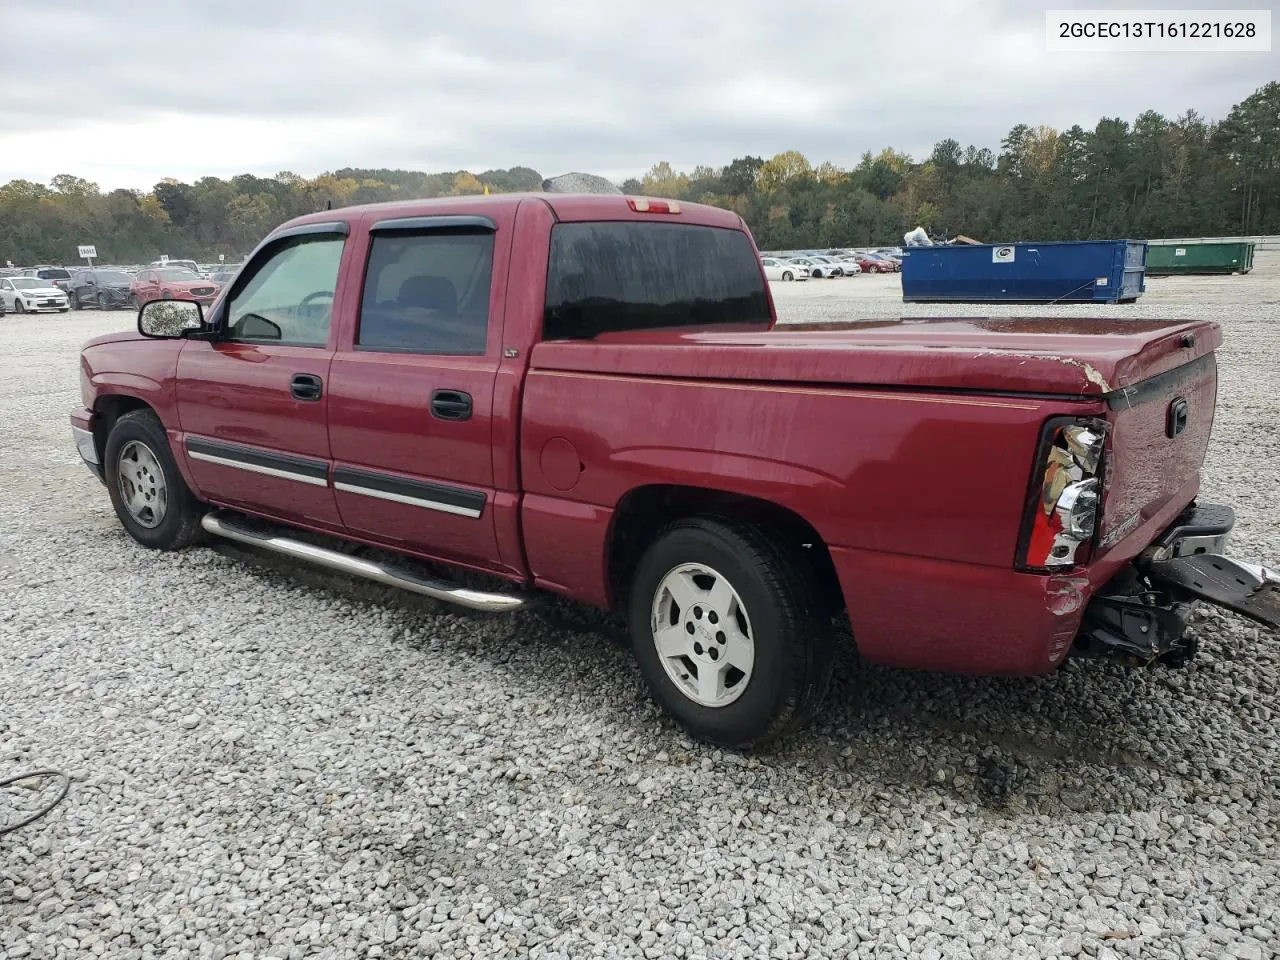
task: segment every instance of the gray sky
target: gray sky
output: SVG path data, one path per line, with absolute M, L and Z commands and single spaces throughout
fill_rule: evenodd
M 147 188 L 166 175 L 183 179 L 288 170 L 307 176 L 344 166 L 447 170 L 529 165 L 547 176 L 578 169 L 622 180 L 667 159 L 679 170 L 798 148 L 812 161 L 851 167 L 865 150 L 892 146 L 920 158 L 945 136 L 995 149 L 1014 123 L 1091 126 L 1103 115 L 1132 118 L 1149 107 L 1173 117 L 1190 107 L 1215 120 L 1258 87 L 1280 77 L 1276 53 L 1048 53 L 1045 48 L 1044 9 L 1107 6 L 1103 1 L 933 0 L 810 0 L 802 4 L 739 0 L 601 0 L 595 3 L 504 0 L 217 0 L 4 0 L 0 30 L 0 182 L 73 173 L 110 187 Z M 1224 5 L 1163 0 L 1162 7 Z M 1269 8 L 1275 5 L 1243 0 L 1231 6 Z

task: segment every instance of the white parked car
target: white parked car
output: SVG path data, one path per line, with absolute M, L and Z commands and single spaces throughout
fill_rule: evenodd
M 62 290 L 52 285 L 49 281 L 33 277 L 8 277 L 0 280 L 0 299 L 7 312 L 21 313 L 26 312 L 65 312 L 70 309 L 67 294 Z
M 762 262 L 767 280 L 778 281 L 807 280 L 810 275 L 810 267 L 791 263 L 778 258 L 764 257 Z
M 810 271 L 810 277 L 817 279 L 828 277 L 832 277 L 837 275 L 836 271 L 828 264 L 812 258 L 799 257 L 792 258 L 787 262 L 793 265 L 807 267 Z
M 844 264 L 837 260 L 824 256 L 812 255 L 804 258 L 796 258 L 804 261 L 811 269 L 811 275 L 815 278 L 827 277 L 832 278 L 843 277 L 846 273 Z

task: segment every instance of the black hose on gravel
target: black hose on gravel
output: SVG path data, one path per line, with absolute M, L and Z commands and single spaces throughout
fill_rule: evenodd
M 22 781 L 40 778 L 56 778 L 62 782 L 56 797 L 44 807 L 16 823 L 0 826 L 0 837 L 13 832 L 35 822 L 45 816 L 58 806 L 67 795 L 69 791 L 70 783 L 69 777 L 64 773 L 56 770 L 41 770 L 16 775 L 0 780 L 0 789 Z

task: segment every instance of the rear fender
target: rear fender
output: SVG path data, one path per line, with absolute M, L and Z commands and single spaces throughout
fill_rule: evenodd
M 798 499 L 795 492 L 825 489 L 837 491 L 844 486 L 840 477 L 777 459 L 740 454 L 661 447 L 629 447 L 618 449 L 611 458 L 615 463 L 624 464 L 646 483 L 712 488 L 725 492 L 773 500 L 804 516 L 790 501 Z

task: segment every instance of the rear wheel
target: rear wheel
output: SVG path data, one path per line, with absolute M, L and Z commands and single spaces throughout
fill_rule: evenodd
M 124 528 L 137 541 L 145 546 L 166 550 L 182 549 L 202 537 L 200 519 L 204 510 L 186 484 L 174 461 L 162 423 L 153 411 L 146 409 L 130 412 L 120 417 L 111 429 L 104 450 L 105 477 L 113 507 Z
M 70 308 L 77 310 L 81 310 L 83 306 L 76 292 L 73 290 L 68 293 L 68 300 Z
M 782 281 L 790 281 L 794 280 L 794 276 L 792 272 L 788 271 L 784 271 L 782 275 Z
M 100 293 L 98 296 L 97 301 L 98 308 L 103 311 L 110 309 L 110 304 L 108 296 L 104 293 Z
M 669 525 L 645 553 L 636 570 L 630 595 L 629 624 L 636 658 L 652 693 L 673 717 L 695 737 L 739 750 L 759 746 L 786 735 L 808 720 L 824 695 L 831 671 L 832 643 L 830 625 L 806 555 L 756 524 L 712 518 L 690 518 Z

